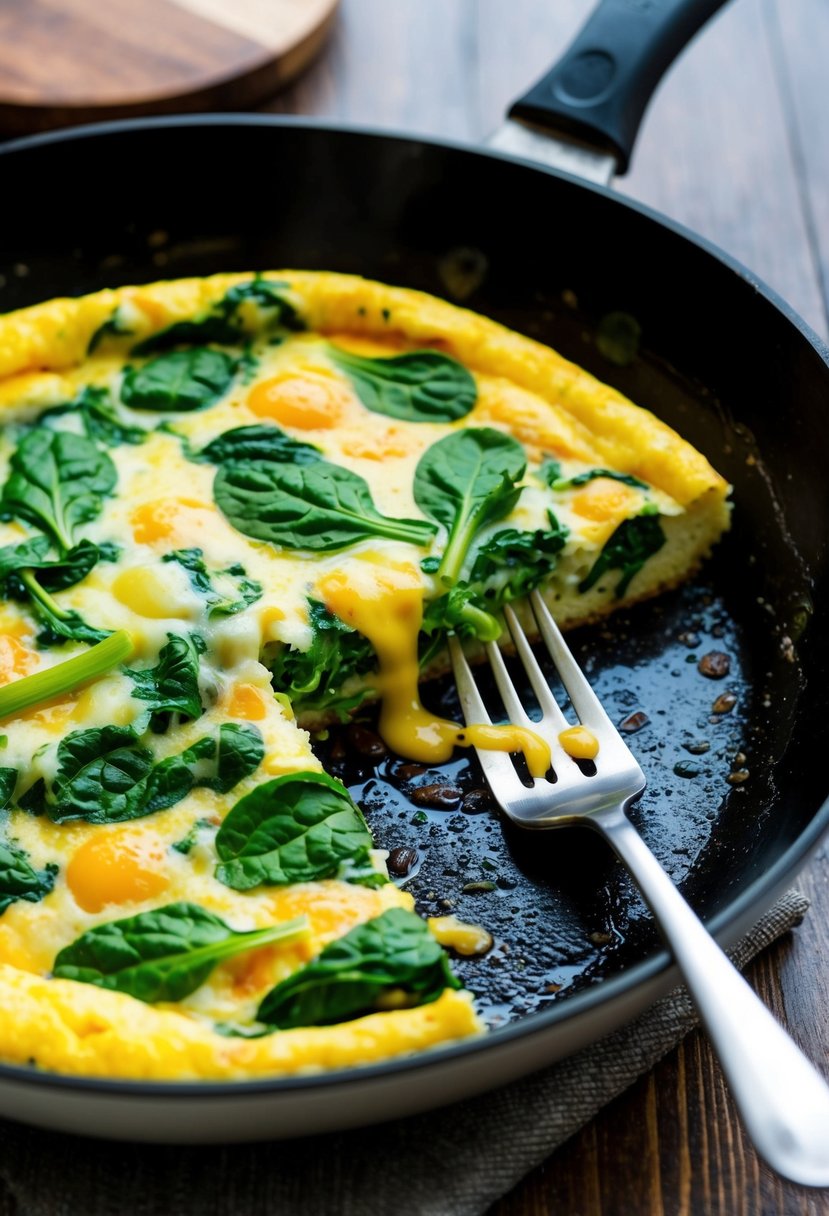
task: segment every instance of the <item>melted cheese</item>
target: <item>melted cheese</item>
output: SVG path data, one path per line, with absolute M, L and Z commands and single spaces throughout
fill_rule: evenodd
M 384 560 L 375 554 L 365 553 L 345 571 L 334 571 L 321 580 L 316 590 L 330 610 L 370 640 L 378 657 L 379 673 L 376 684 L 382 698 L 378 730 L 391 748 L 404 757 L 428 763 L 440 763 L 450 758 L 455 746 L 474 746 L 512 752 L 523 751 L 532 775 L 540 778 L 550 769 L 550 747 L 535 733 L 522 727 L 473 724 L 463 728 L 424 709 L 419 692 L 418 640 L 423 613 L 423 582 L 414 564 Z

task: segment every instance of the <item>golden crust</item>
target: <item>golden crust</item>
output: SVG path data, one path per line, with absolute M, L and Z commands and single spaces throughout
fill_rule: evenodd
M 643 478 L 685 506 L 712 488 L 725 497 L 728 485 L 707 460 L 669 426 L 551 349 L 476 314 L 411 289 L 392 287 L 353 276 L 321 272 L 269 272 L 265 277 L 289 283 L 293 297 L 309 328 L 325 334 L 340 332 L 401 337 L 414 345 L 439 346 L 479 373 L 508 378 L 516 385 L 537 394 L 552 407 L 549 419 L 540 414 L 527 420 L 527 432 L 542 445 L 548 431 L 553 439 L 560 434 L 562 418 L 587 434 L 607 466 Z M 79 298 L 50 301 L 0 317 L 0 378 L 38 371 L 63 371 L 84 361 L 90 340 L 116 307 L 129 305 L 135 336 L 140 340 L 178 320 L 187 319 L 219 300 L 231 286 L 250 279 L 249 274 L 223 274 L 210 277 L 107 290 Z
M 258 1075 L 296 1075 L 350 1067 L 415 1052 L 479 1033 L 481 1028 L 468 994 L 447 989 L 434 1003 L 415 1008 L 373 1014 L 332 1027 L 301 1028 L 252 1039 L 217 1035 L 211 1028 L 169 1009 L 157 1008 L 113 992 L 70 981 L 46 979 L 0 964 L 0 1040 L 6 1062 L 81 1075 L 147 1080 L 236 1079 Z

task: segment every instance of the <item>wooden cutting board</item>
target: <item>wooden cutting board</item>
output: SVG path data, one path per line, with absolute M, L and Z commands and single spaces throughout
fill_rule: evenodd
M 334 18 L 338 0 L 0 0 L 0 131 L 11 135 L 83 122 L 156 113 L 244 108 L 262 101 L 298 74 L 320 50 Z

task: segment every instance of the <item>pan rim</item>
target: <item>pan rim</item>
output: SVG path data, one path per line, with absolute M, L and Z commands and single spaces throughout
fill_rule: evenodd
M 428 1052 L 335 1072 L 293 1077 L 271 1077 L 234 1081 L 139 1081 L 36 1071 L 26 1067 L 0 1063 L 0 1082 L 95 1094 L 99 1097 L 163 1099 L 234 1098 L 334 1090 L 433 1068 L 539 1036 L 602 1007 L 608 1008 L 653 980 L 679 983 L 679 975 L 666 948 L 661 948 L 643 960 L 584 991 L 479 1038 L 435 1048 Z M 0 147 L 0 157 L 72 141 L 154 129 L 233 126 L 298 129 L 338 135 L 352 135 L 445 149 L 516 165 L 565 181 L 601 196 L 653 222 L 691 244 L 739 276 L 801 334 L 829 370 L 829 346 L 787 302 L 752 271 L 713 242 L 637 200 L 615 194 L 611 188 L 587 182 L 577 176 L 510 154 L 448 138 L 306 117 L 258 114 L 214 113 L 123 119 L 84 125 L 17 138 Z M 716 939 L 728 941 L 733 926 L 761 914 L 769 905 L 770 897 L 794 879 L 829 827 L 829 796 L 819 807 L 808 824 L 771 867 L 758 877 L 722 910 L 704 924 Z

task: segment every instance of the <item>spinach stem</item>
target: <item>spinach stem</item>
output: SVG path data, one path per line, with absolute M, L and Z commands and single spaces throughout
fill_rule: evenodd
M 119 663 L 129 658 L 133 651 L 133 641 L 126 631 L 118 631 L 92 646 L 88 651 L 45 670 L 21 678 L 0 688 L 0 718 L 8 717 L 24 709 L 69 691 L 98 678 Z M 28 571 L 24 571 L 21 576 L 25 582 Z
M 35 600 L 46 609 L 47 613 L 63 621 L 68 620 L 68 614 L 64 609 L 60 608 L 52 596 L 38 582 L 32 569 L 25 569 L 20 572 L 21 580 Z

